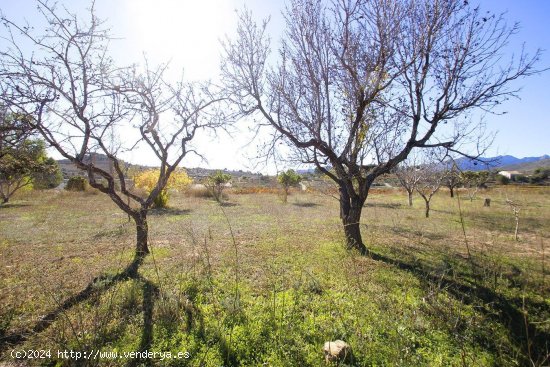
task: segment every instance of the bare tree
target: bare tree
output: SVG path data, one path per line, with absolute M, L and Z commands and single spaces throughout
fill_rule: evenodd
M 409 158 L 401 163 L 395 170 L 395 173 L 399 181 L 401 186 L 405 189 L 408 195 L 408 205 L 413 207 L 413 194 L 419 181 L 421 180 L 422 171 L 418 165 L 414 157 L 409 156 Z
M 513 214 L 515 219 L 515 224 L 514 237 L 515 241 L 519 240 L 518 234 L 519 230 L 519 215 L 521 208 L 520 204 L 518 202 L 511 200 L 507 198 L 506 201 L 512 211 Z
M 454 196 L 454 190 L 460 185 L 461 181 L 460 173 L 456 164 L 453 162 L 449 168 L 447 169 L 446 174 L 443 181 L 444 185 L 449 189 L 450 197 L 453 198 Z
M 224 192 L 223 192 L 226 187 L 230 182 L 232 177 L 231 175 L 219 170 L 214 173 L 208 176 L 204 183 L 204 184 L 217 202 L 222 204 L 224 197 Z
M 415 188 L 425 202 L 425 217 L 428 218 L 430 213 L 430 204 L 433 197 L 439 190 L 447 173 L 438 161 L 432 161 L 432 162 L 421 164 L 418 169 L 418 176 L 420 177 Z
M 1 76 L 8 92 L 6 97 L 19 112 L 32 117 L 30 123 L 61 155 L 86 172 L 91 186 L 108 195 L 118 207 L 132 217 L 136 225 L 136 256 L 141 257 L 149 253 L 147 214 L 155 198 L 165 187 L 170 176 L 188 153 L 194 150 L 189 146 L 198 129 L 219 127 L 223 119 L 218 119 L 213 107 L 219 99 L 211 94 L 208 87 L 180 82 L 175 84 L 168 83 L 164 78 L 166 65 L 151 69 L 146 63 L 144 70 L 135 67 L 118 69 L 108 55 L 110 38 L 108 31 L 94 13 L 93 1 L 86 19 L 39 0 L 38 9 L 49 26 L 40 33 L 34 31 L 32 27 L 4 19 L 9 46 L 0 52 Z M 144 198 L 127 186 L 125 175 L 126 167 L 120 156 L 141 146 L 146 147 L 158 160 L 160 167 L 157 185 Z M 92 158 L 96 152 L 107 155 L 113 169 L 103 169 L 97 166 Z
M 488 14 L 462 0 L 389 1 L 385 0 L 335 0 L 329 5 L 320 0 L 291 0 L 285 11 L 286 27 L 275 62 L 267 62 L 271 49 L 266 20 L 258 25 L 247 10 L 241 13 L 236 37 L 224 42 L 225 58 L 222 69 L 226 87 L 243 115 L 258 114 L 274 133 L 271 147 L 280 140 L 293 148 L 296 159 L 313 164 L 338 185 L 340 194 L 340 211 L 348 246 L 366 252 L 360 233 L 361 212 L 371 185 L 378 176 L 388 173 L 407 157 L 413 148 L 443 147 L 450 152 L 462 151 L 464 141 L 475 132 L 475 126 L 468 117 L 473 110 L 490 110 L 517 92 L 509 86 L 513 80 L 536 73 L 533 67 L 539 56 L 538 50 L 532 58 L 523 54 L 506 64 L 503 53 L 510 38 L 517 30 L 517 26 L 507 27 L 502 17 Z
M 489 177 L 489 171 L 481 171 L 477 172 L 473 171 L 464 171 L 460 173 L 460 180 L 461 182 L 467 190 L 467 193 L 470 200 L 472 202 L 480 188 L 484 188 L 487 181 Z

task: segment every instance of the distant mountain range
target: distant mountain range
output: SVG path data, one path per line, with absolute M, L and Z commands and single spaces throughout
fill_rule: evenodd
M 456 159 L 456 163 L 461 170 L 470 170 L 474 171 L 489 170 L 514 170 L 530 172 L 540 167 L 550 167 L 550 155 L 545 155 L 538 157 L 529 157 L 519 158 L 509 155 L 502 155 L 504 156 L 488 157 L 481 157 L 477 160 L 473 160 L 463 157 Z
M 515 170 L 524 173 L 530 173 L 539 168 L 545 168 L 550 167 L 550 155 L 545 155 L 538 157 L 529 157 L 519 158 L 509 155 L 492 157 L 481 157 L 477 160 L 472 160 L 466 157 L 462 157 L 455 160 L 460 170 L 470 170 L 474 171 L 489 170 Z M 68 160 L 63 159 L 58 162 L 65 178 L 77 175 L 81 175 L 85 173 L 80 170 Z M 113 172 L 110 161 L 105 155 L 93 153 L 88 159 L 93 160 L 95 165 L 109 172 Z M 189 175 L 195 179 L 201 179 L 215 172 L 216 170 L 196 167 L 198 168 L 186 168 Z M 262 174 L 238 170 L 224 170 L 223 171 L 230 174 L 234 177 L 240 177 L 242 176 L 260 178 Z M 311 169 L 298 169 L 297 173 L 304 175 L 311 174 L 316 170 Z M 151 167 L 128 164 L 134 168 L 146 169 Z M 127 165 L 122 160 L 121 165 Z

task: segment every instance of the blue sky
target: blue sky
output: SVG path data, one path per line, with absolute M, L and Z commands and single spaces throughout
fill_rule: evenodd
M 272 19 L 270 27 L 275 41 L 282 28 L 281 12 L 284 0 L 96 0 L 98 14 L 108 22 L 114 35 L 121 38 L 113 47 L 114 56 L 122 63 L 129 63 L 141 60 L 144 51 L 153 62 L 171 61 L 171 70 L 178 71 L 184 68 L 186 76 L 196 79 L 215 78 L 218 72 L 220 48 L 219 39 L 234 31 L 236 23 L 235 9 L 240 9 L 245 5 L 261 18 L 271 14 Z M 550 154 L 550 116 L 548 109 L 550 102 L 550 71 L 518 82 L 517 86 L 522 88 L 520 99 L 508 101 L 503 107 L 505 115 L 485 115 L 488 130 L 498 131 L 496 139 L 489 151 L 489 155 L 508 154 L 520 157 Z M 540 0 L 481 0 L 481 8 L 499 13 L 508 12 L 505 16 L 509 23 L 520 22 L 521 28 L 510 49 L 519 50 L 524 42 L 531 53 L 537 48 L 547 49 L 538 65 L 542 68 L 550 67 L 550 28 L 548 24 L 550 12 L 550 1 Z M 251 135 L 243 130 L 234 134 L 232 138 L 222 135 L 216 141 L 206 137 L 196 143 L 206 148 L 208 164 L 191 157 L 184 162 L 185 166 L 208 166 L 214 168 L 251 169 L 255 167 L 249 160 L 255 153 L 254 146 L 245 146 Z M 0 8 L 7 17 L 18 20 L 25 18 L 31 23 L 37 23 L 34 0 L 0 0 Z M 84 0 L 66 0 L 70 9 L 82 8 L 89 2 Z M 147 155 L 136 153 L 130 160 L 149 163 Z
M 548 108 L 550 104 L 550 70 L 541 75 L 520 81 L 517 86 L 523 86 L 520 95 L 521 100 L 511 100 L 503 107 L 508 113 L 503 116 L 487 116 L 486 119 L 489 129 L 499 131 L 491 151 L 494 154 L 508 154 L 520 157 L 527 156 L 539 156 L 543 154 L 550 154 L 550 114 Z M 524 41 L 528 50 L 533 51 L 536 47 L 546 50 L 539 65 L 542 69 L 550 67 L 550 28 L 549 24 L 550 6 L 550 1 L 542 0 L 485 0 L 480 3 L 483 7 L 496 12 L 507 11 L 506 18 L 511 22 L 516 21 L 520 22 L 520 31 L 516 37 L 514 47 L 519 49 Z

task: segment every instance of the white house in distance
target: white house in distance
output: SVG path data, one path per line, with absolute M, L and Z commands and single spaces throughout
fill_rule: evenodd
M 499 171 L 498 174 L 508 178 L 508 179 L 513 180 L 515 176 L 520 175 L 522 174 L 518 171 Z

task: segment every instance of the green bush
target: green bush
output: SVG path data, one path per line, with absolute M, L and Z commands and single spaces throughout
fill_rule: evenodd
M 530 177 L 529 178 L 529 182 L 533 184 L 538 184 L 542 183 L 547 180 L 550 176 L 550 168 L 537 168 L 534 172 L 534 174 Z
M 85 191 L 88 187 L 88 182 L 84 177 L 78 176 L 72 176 L 68 181 L 65 187 L 66 190 L 73 191 Z
M 45 143 L 40 140 L 31 140 L 27 139 L 20 142 L 15 146 L 9 145 L 2 149 L 0 156 L 0 195 L 3 204 L 8 202 L 11 196 L 19 190 L 23 189 L 25 190 L 30 189 L 34 186 L 40 188 L 40 183 L 35 185 L 35 178 L 42 175 L 46 176 L 54 172 L 59 169 L 57 163 L 53 159 L 46 157 Z
M 516 175 L 515 177 L 514 175 L 513 181 L 520 183 L 529 183 L 529 177 L 528 177 L 524 175 Z
M 288 193 L 289 195 L 289 190 L 291 186 L 297 186 L 301 182 L 302 178 L 301 176 L 297 174 L 294 170 L 290 169 L 285 172 L 278 173 L 277 180 L 281 185 L 283 189 L 283 200 L 286 204 Z
M 154 208 L 165 208 L 167 207 L 168 199 L 168 194 L 167 190 L 161 190 L 159 194 L 155 197 L 154 202 Z
M 51 169 L 34 173 L 32 176 L 33 178 L 33 189 L 50 189 L 55 188 L 60 185 L 63 180 L 63 176 L 58 164 L 55 160 L 51 158 L 46 158 L 45 162 Z
M 510 180 L 508 177 L 498 174 L 497 174 L 495 178 L 495 179 L 498 184 L 505 185 L 509 184 Z

